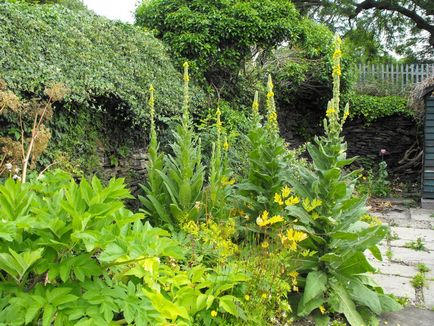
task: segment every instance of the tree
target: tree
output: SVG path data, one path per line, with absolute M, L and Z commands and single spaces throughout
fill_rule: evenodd
M 190 61 L 195 78 L 203 77 L 210 83 L 219 88 L 225 85 L 232 87 L 236 84 L 239 72 L 243 68 L 245 63 L 257 53 L 254 49 L 261 49 L 261 51 L 269 51 L 284 41 L 292 42 L 298 33 L 300 18 L 298 13 L 293 4 L 286 0 L 254 0 L 250 1 L 232 0 L 146 0 L 136 9 L 136 24 L 155 30 L 156 36 L 168 44 L 174 57 L 179 61 L 179 67 L 184 60 Z
M 434 1 L 430 0 L 329 0 L 322 1 L 317 0 L 295 0 L 293 1 L 302 12 L 316 18 L 334 28 L 345 31 L 357 29 L 375 33 L 377 39 L 382 39 L 389 49 L 392 49 L 399 53 L 407 55 L 412 54 L 414 51 L 419 58 L 426 58 L 433 57 L 434 41 Z

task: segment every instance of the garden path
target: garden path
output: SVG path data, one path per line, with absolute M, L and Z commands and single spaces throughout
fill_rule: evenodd
M 391 235 L 380 246 L 383 256 L 383 262 L 378 261 L 368 254 L 369 259 L 374 267 L 378 268 L 379 273 L 374 274 L 374 278 L 386 291 L 400 297 L 407 297 L 410 305 L 429 310 L 424 310 L 413 308 L 408 308 L 400 312 L 386 315 L 382 319 L 382 324 L 408 326 L 419 325 L 434 325 L 434 210 L 430 210 L 409 207 L 411 202 L 399 200 L 394 200 L 388 205 L 384 205 L 380 212 L 376 211 L 372 214 L 378 217 L 385 223 L 389 224 L 391 228 Z M 418 273 L 417 264 L 423 264 L 430 269 L 425 274 L 425 287 L 414 287 L 411 280 Z

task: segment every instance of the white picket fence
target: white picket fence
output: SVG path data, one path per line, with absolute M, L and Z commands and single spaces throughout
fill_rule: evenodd
M 386 81 L 390 83 L 404 87 L 410 86 L 411 84 L 418 83 L 429 77 L 434 77 L 434 64 L 420 63 L 414 64 L 358 64 L 358 74 L 359 72 L 358 81 L 360 83 L 367 83 L 371 81 Z

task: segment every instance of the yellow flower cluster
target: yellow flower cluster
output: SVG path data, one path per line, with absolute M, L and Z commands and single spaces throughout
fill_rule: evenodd
M 234 178 L 230 178 L 230 180 L 227 176 L 223 176 L 221 180 L 221 185 L 224 186 L 233 185 L 235 183 L 235 179 Z
M 339 64 L 333 67 L 333 73 L 334 75 L 341 76 L 342 72 L 341 74 L 341 67 Z
M 302 203 L 303 207 L 307 212 L 311 212 L 312 211 L 318 207 L 322 205 L 322 201 L 318 199 L 313 199 L 311 202 L 309 198 L 305 198 Z
M 307 234 L 301 231 L 297 231 L 293 229 L 288 229 L 290 230 L 287 230 L 285 235 L 281 234 L 279 234 L 280 239 L 283 246 L 288 247 L 290 251 L 296 251 L 298 243 L 306 239 L 307 238 Z
M 291 278 L 292 290 L 295 292 L 299 292 L 298 283 L 297 276 L 298 278 L 299 273 L 295 271 L 293 271 L 289 273 L 289 275 Z
M 326 111 L 326 115 L 327 117 L 331 117 L 335 112 L 336 114 L 336 110 L 332 107 L 328 108 Z
M 256 220 L 257 225 L 261 227 L 263 227 L 275 224 L 276 223 L 284 221 L 283 217 L 279 215 L 276 215 L 270 218 L 269 217 L 269 212 L 265 210 Z
M 280 193 L 275 193 L 274 198 L 274 202 L 281 206 L 286 205 L 286 206 L 290 206 L 298 204 L 300 201 L 299 197 L 295 196 L 290 196 L 292 189 L 287 186 L 286 186 L 282 188 Z
M 230 150 L 229 149 L 229 144 L 226 139 L 225 142 L 223 144 L 223 149 L 226 151 Z

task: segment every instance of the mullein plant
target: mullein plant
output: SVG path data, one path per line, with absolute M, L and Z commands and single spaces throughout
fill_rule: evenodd
M 208 183 L 205 194 L 206 209 L 205 207 L 207 217 L 213 218 L 217 220 L 226 220 L 229 213 L 229 207 L 225 204 L 231 194 L 235 180 L 232 175 L 228 162 L 228 156 L 229 144 L 225 135 L 224 135 L 220 109 L 218 106 L 216 113 L 216 121 L 215 125 L 216 131 L 216 140 L 212 144 L 212 150 L 209 170 Z
M 324 125 L 325 135 L 314 139 L 314 143 L 308 144 L 307 149 L 313 163 L 311 169 L 299 167 L 300 179 L 295 180 L 289 176 L 289 181 L 292 187 L 291 191 L 300 198 L 300 204 L 281 207 L 292 220 L 293 228 L 302 234 L 297 244 L 299 255 L 295 254 L 290 246 L 288 250 L 291 254 L 291 263 L 299 275 L 300 284 L 304 284 L 302 294 L 292 295 L 294 313 L 300 318 L 313 313 L 317 325 L 328 325 L 329 314 L 343 313 L 351 325 L 379 325 L 375 316 L 387 311 L 399 310 L 401 306 L 385 293 L 368 275 L 375 270 L 363 254 L 367 249 L 378 259 L 383 259 L 377 245 L 387 235 L 387 227 L 380 225 L 370 225 L 360 219 L 367 212 L 366 197 L 360 199 L 354 195 L 354 187 L 359 171 L 347 172 L 343 169 L 351 164 L 356 158 L 348 159 L 346 155 L 347 146 L 341 134 L 343 125 L 349 114 L 348 105 L 340 111 L 340 82 L 341 70 L 340 66 L 341 52 L 340 48 L 341 40 L 336 36 L 333 60 L 333 97 L 328 103 Z M 282 246 L 287 246 L 295 235 L 293 230 L 291 234 L 280 235 Z
M 238 200 L 241 204 L 239 208 L 245 213 L 243 220 L 247 222 L 246 229 L 259 231 L 256 220 L 265 211 L 267 211 L 273 206 L 268 199 L 284 185 L 283 175 L 290 169 L 289 164 L 291 154 L 288 150 L 285 141 L 280 137 L 273 89 L 274 88 L 271 76 L 269 76 L 267 85 L 266 114 L 266 119 L 259 113 L 259 99 L 258 92 L 256 92 L 252 106 L 252 115 L 250 121 L 250 127 L 247 136 L 250 149 L 248 153 L 248 170 L 245 178 L 238 186 Z
M 163 165 L 160 156 L 152 151 L 158 152 L 158 148 L 156 139 L 155 130 L 151 128 L 151 142 L 149 152 L 150 160 L 156 160 L 148 166 L 148 170 L 155 179 L 149 179 L 147 187 L 144 187 L 145 193 L 145 197 L 142 201 L 148 211 L 153 214 L 156 214 L 157 224 L 164 223 L 171 229 L 177 229 L 184 224 L 190 221 L 195 221 L 203 215 L 204 208 L 203 199 L 203 189 L 205 174 L 202 162 L 200 141 L 195 134 L 193 129 L 189 112 L 189 80 L 190 80 L 187 61 L 184 65 L 184 85 L 183 110 L 181 121 L 176 127 L 173 133 L 174 141 L 171 145 L 172 154 L 164 155 Z M 160 182 L 162 183 L 164 189 L 160 189 Z M 161 219 L 160 223 L 157 219 Z M 162 190 L 163 194 L 159 193 Z M 151 103 L 153 107 L 153 101 Z

